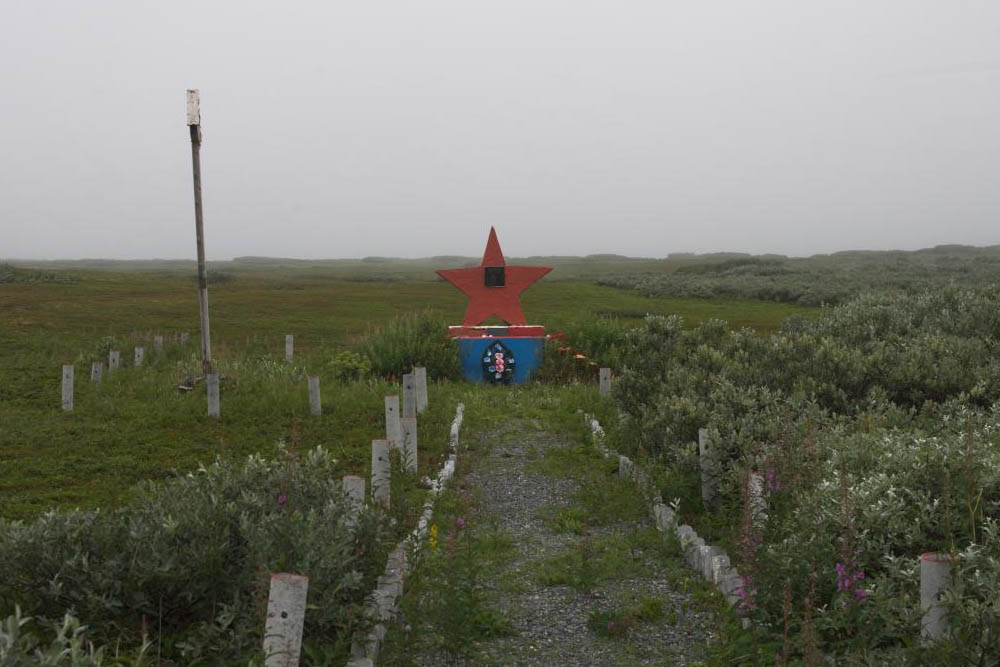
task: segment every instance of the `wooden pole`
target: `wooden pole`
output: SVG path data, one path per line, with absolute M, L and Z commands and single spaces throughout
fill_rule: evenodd
M 210 341 L 208 302 L 208 288 L 205 261 L 202 194 L 200 160 L 201 133 L 200 124 L 200 107 L 199 90 L 190 88 L 187 92 L 187 123 L 189 127 L 192 151 L 193 177 L 198 266 L 199 304 L 201 327 L 202 361 L 203 374 L 209 374 L 213 372 Z

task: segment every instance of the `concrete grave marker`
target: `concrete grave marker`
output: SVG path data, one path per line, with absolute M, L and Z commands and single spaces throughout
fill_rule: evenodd
M 144 348 L 140 346 L 134 347 L 134 367 L 141 367 L 144 357 Z
M 208 416 L 217 418 L 220 417 L 220 402 L 219 379 L 219 375 L 215 373 L 205 375 L 207 391 L 208 411 Z
M 303 630 L 308 588 L 308 577 L 287 573 L 272 573 L 271 577 L 263 644 L 266 667 L 298 667 L 300 658 L 302 634 Z
M 287 334 L 285 337 L 285 360 L 289 362 L 293 360 L 294 356 L 294 338 L 292 334 Z
M 353 525 L 357 522 L 357 517 L 363 509 L 365 502 L 365 480 L 361 477 L 351 475 L 347 475 L 342 478 L 342 484 L 343 490 L 348 502 L 348 523 Z
M 427 380 L 427 373 L 425 367 L 413 367 L 413 374 L 415 378 L 416 390 L 416 409 L 418 413 L 423 413 L 426 409 L 428 405 Z
M 61 406 L 64 411 L 72 411 L 74 406 L 74 365 L 62 365 L 62 383 Z
M 717 463 L 713 443 L 711 442 L 709 430 L 704 427 L 698 430 L 699 442 L 699 453 L 700 471 L 703 502 L 707 510 L 714 507 L 717 499 L 716 484 Z
M 162 335 L 158 335 L 153 338 L 154 346 L 154 351 L 158 354 L 162 353 L 163 347 L 164 338 Z
M 601 396 L 606 396 L 610 395 L 611 389 L 611 369 L 603 367 L 599 369 L 599 391 Z
M 407 471 L 413 474 L 417 474 L 417 454 L 418 450 L 417 419 L 413 417 L 402 417 L 401 422 L 402 426 L 404 443 L 403 450 L 403 460 Z
M 402 417 L 415 417 L 417 413 L 416 382 L 414 373 L 402 375 L 403 396 L 402 397 Z
M 102 378 L 103 370 L 103 362 L 92 362 L 91 381 L 96 384 L 100 384 Z
M 108 371 L 110 375 L 113 371 L 118 369 L 120 365 L 120 351 L 116 350 L 109 351 Z
M 390 489 L 391 471 L 389 442 L 385 440 L 372 440 L 371 476 L 372 498 L 375 503 L 388 507 L 390 503 Z
M 309 399 L 310 407 L 310 411 L 313 416 L 318 416 L 322 414 L 319 377 L 314 375 L 308 378 Z
M 389 395 L 384 398 L 385 410 L 386 432 L 386 438 L 390 443 L 392 449 L 398 449 L 402 452 L 403 442 L 403 434 L 401 422 L 398 395 Z
M 931 552 L 920 555 L 920 602 L 922 615 L 921 622 L 921 639 L 926 643 L 931 643 L 940 639 L 947 633 L 950 626 L 946 607 L 941 603 L 941 594 L 949 585 L 951 577 L 952 557 L 946 553 Z

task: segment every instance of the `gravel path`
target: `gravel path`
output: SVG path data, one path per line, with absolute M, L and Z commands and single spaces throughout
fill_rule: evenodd
M 671 587 L 666 565 L 651 562 L 647 577 L 600 581 L 589 594 L 565 585 L 544 586 L 530 573 L 539 561 L 574 547 L 580 536 L 554 533 L 543 517 L 554 508 L 571 506 L 577 482 L 541 474 L 533 465 L 549 449 L 569 446 L 568 442 L 541 429 L 536 422 L 512 422 L 498 432 L 481 435 L 473 467 L 466 482 L 481 499 L 484 509 L 497 517 L 501 529 L 512 536 L 517 545 L 517 557 L 503 570 L 492 573 L 488 585 L 495 591 L 490 605 L 506 616 L 517 630 L 517 636 L 492 640 L 481 644 L 484 665 L 685 665 L 704 659 L 705 644 L 713 632 L 713 616 L 688 600 L 688 596 Z M 586 627 L 591 612 L 621 609 L 625 598 L 632 594 L 662 599 L 665 619 L 636 625 L 625 638 L 601 638 Z M 593 535 L 622 535 L 635 527 L 615 524 L 593 531 Z

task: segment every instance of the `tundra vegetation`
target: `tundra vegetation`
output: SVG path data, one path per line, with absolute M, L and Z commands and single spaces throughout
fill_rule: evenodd
M 409 528 L 422 503 L 422 489 L 400 485 L 389 514 L 366 513 L 355 527 L 345 526 L 335 482 L 344 474 L 366 474 L 369 442 L 381 434 L 382 399 L 414 362 L 429 366 L 431 410 L 421 423 L 420 475 L 437 471 L 455 402 L 465 400 L 472 429 L 491 403 L 490 394 L 458 383 L 443 326 L 461 320 L 462 298 L 440 282 L 413 280 L 415 267 L 376 258 L 349 266 L 244 261 L 213 266 L 228 277 L 212 286 L 213 340 L 223 381 L 222 418 L 208 420 L 198 376 L 197 307 L 188 267 L 131 264 L 109 271 L 75 265 L 0 266 L 0 563 L 0 661 L 4 664 L 258 664 L 265 574 L 280 569 L 308 570 L 311 578 L 305 662 L 340 665 L 352 634 L 365 631 L 362 602 L 393 543 Z M 822 268 L 835 258 L 800 259 L 680 258 L 665 262 L 596 258 L 564 264 L 576 276 L 641 289 L 645 294 L 580 280 L 545 281 L 523 298 L 528 317 L 567 336 L 550 344 L 538 387 L 567 425 L 583 400 L 596 406 L 612 446 L 650 467 L 666 500 L 678 499 L 680 518 L 729 552 L 746 579 L 739 613 L 753 622 L 748 632 L 733 617 L 712 649 L 717 664 L 995 664 L 1000 651 L 1000 446 L 997 441 L 999 292 L 992 250 L 940 250 L 862 260 L 850 274 Z M 953 630 L 936 645 L 921 644 L 917 555 L 932 550 L 955 556 L 953 583 L 944 596 Z M 719 504 L 702 506 L 696 441 L 698 428 L 708 428 L 719 456 Z M 59 411 L 59 365 L 77 364 L 75 410 Z M 86 371 L 112 349 L 121 349 L 125 367 L 93 385 Z M 766 516 L 756 516 L 746 498 L 750 471 L 765 477 Z M 593 364 L 612 366 L 617 377 L 612 397 L 599 406 Z M 321 376 L 324 415 L 308 416 L 305 375 Z M 187 344 L 168 340 L 158 355 L 147 335 L 191 331 Z M 295 360 L 283 362 L 284 334 L 295 333 Z M 622 616 L 640 620 L 655 613 L 639 601 Z M 506 632 L 501 620 L 484 613 L 483 633 Z M 135 344 L 148 350 L 141 368 L 128 363 Z M 767 282 L 792 286 L 780 294 L 753 287 Z M 456 600 L 478 610 L 476 596 L 458 590 Z M 447 619 L 450 591 L 441 591 L 439 612 Z M 554 517 L 571 532 L 579 516 Z M 594 385 L 591 398 L 581 398 L 579 383 Z M 641 287 L 654 278 L 669 289 Z M 488 543 L 470 542 L 468 554 Z

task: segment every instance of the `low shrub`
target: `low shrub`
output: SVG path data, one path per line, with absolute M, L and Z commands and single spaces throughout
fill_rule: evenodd
M 394 378 L 410 372 L 413 366 L 427 367 L 428 376 L 437 379 L 461 379 L 461 370 L 454 344 L 447 335 L 448 325 L 444 318 L 436 314 L 425 312 L 403 315 L 369 333 L 363 347 L 363 353 L 370 360 L 372 373 L 382 378 Z
M 4 562 L 4 575 L 0 580 L 0 615 L 22 612 L 53 628 L 69 612 L 88 623 L 90 641 L 141 650 L 147 640 L 154 640 L 162 658 L 189 664 L 242 664 L 258 653 L 268 591 L 268 572 L 291 571 L 309 576 L 309 601 L 304 642 L 336 647 L 335 653 L 346 657 L 351 636 L 366 625 L 360 610 L 366 593 L 383 564 L 388 542 L 384 521 L 366 511 L 354 526 L 347 521 L 347 505 L 336 477 L 335 460 L 321 448 L 299 457 L 291 454 L 271 461 L 253 455 L 241 464 L 216 463 L 162 485 L 144 484 L 137 489 L 135 504 L 108 512 L 50 512 L 31 522 L 0 521 L 0 562 Z M 35 649 L 22 639 L 23 651 Z

